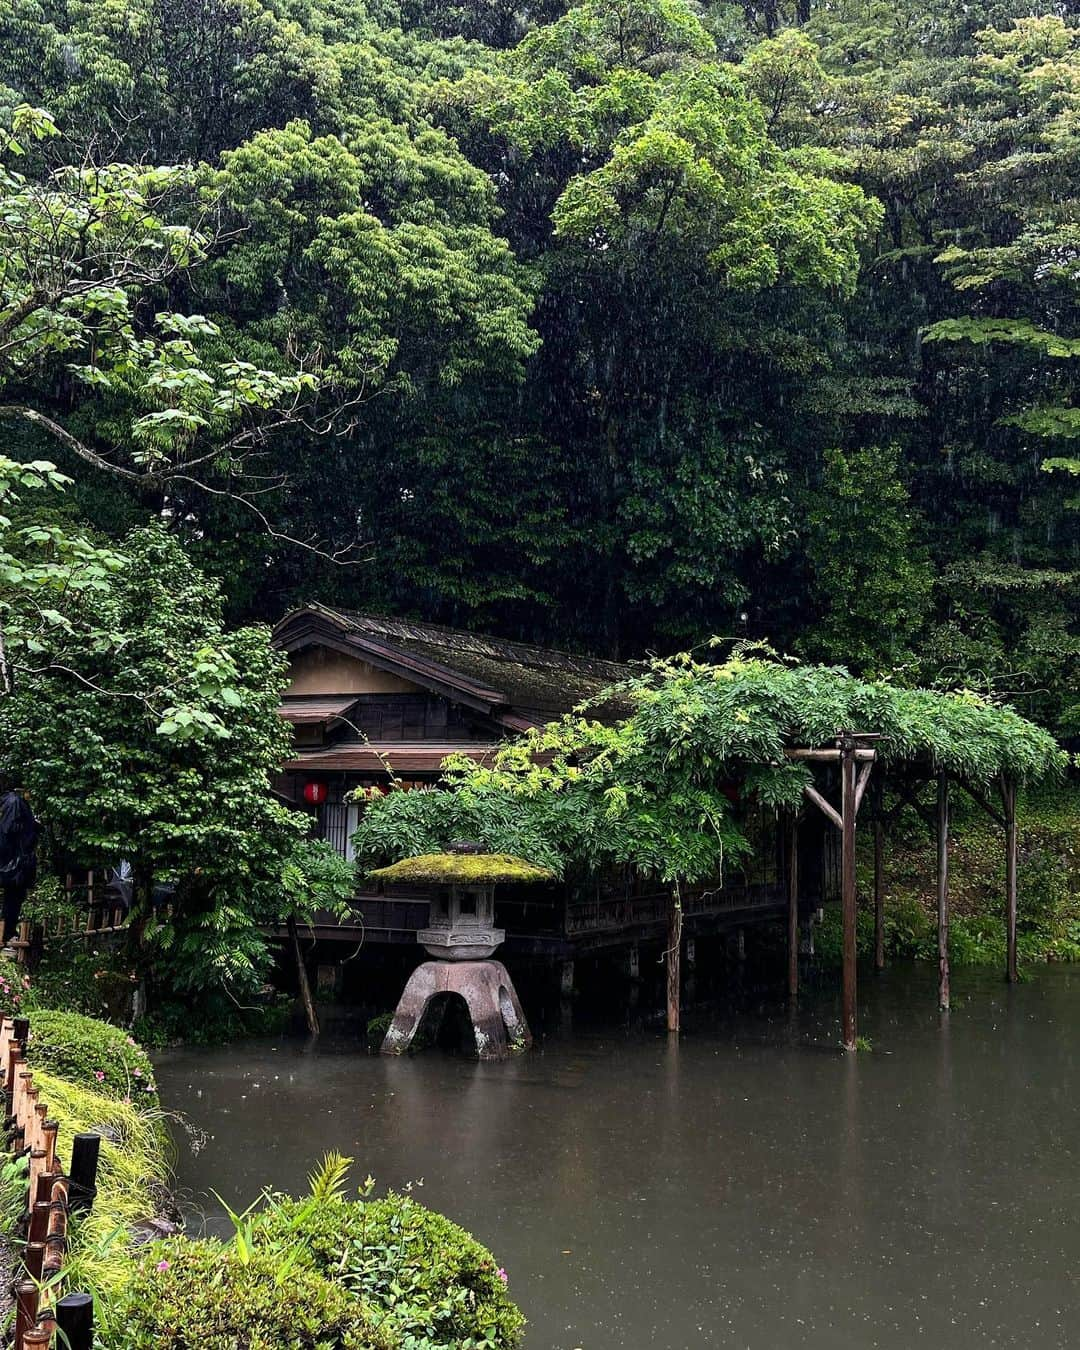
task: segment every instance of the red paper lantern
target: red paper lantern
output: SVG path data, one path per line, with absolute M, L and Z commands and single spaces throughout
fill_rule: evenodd
M 304 785 L 303 793 L 304 799 L 308 804 L 319 805 L 327 801 L 328 791 L 327 784 L 320 782 L 309 782 Z

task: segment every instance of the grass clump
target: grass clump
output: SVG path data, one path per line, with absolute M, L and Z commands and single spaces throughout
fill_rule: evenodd
M 28 1057 L 32 1068 L 42 1067 L 74 1084 L 84 1086 L 102 1095 L 133 1101 L 139 1100 L 154 1108 L 158 1104 L 151 1059 L 133 1038 L 117 1027 L 77 1013 L 63 1011 L 41 1010 L 34 1013 L 31 1023 Z
M 112 1300 L 129 1278 L 131 1257 L 127 1246 L 130 1227 L 157 1214 L 167 1173 L 167 1137 L 160 1112 L 97 1092 L 47 1072 L 35 1070 L 34 1080 L 51 1118 L 59 1122 L 61 1149 L 68 1147 L 75 1133 L 94 1131 L 102 1135 L 96 1195 L 90 1214 L 73 1222 L 69 1231 L 70 1244 L 65 1277 L 68 1287 L 93 1292 L 103 1327 L 109 1326 Z

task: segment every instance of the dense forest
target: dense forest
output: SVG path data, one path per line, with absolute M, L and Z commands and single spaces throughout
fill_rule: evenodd
M 1065 0 L 755 0 L 697 5 L 688 0 L 544 0 L 533 9 L 494 0 L 4 0 L 1 5 L 0 372 L 5 455 L 22 462 L 51 459 L 70 480 L 58 518 L 100 547 L 155 518 L 223 585 L 230 620 L 271 619 L 306 599 L 398 612 L 595 652 L 634 656 L 723 636 L 760 638 L 810 659 L 842 661 L 859 672 L 1002 693 L 1064 737 L 1080 729 L 1080 524 L 1074 372 L 1080 352 L 1080 30 Z

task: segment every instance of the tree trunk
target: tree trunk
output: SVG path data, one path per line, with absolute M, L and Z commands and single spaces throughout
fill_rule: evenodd
M 666 952 L 667 984 L 667 1029 L 669 1033 L 678 1034 L 680 1025 L 681 971 L 681 948 L 683 916 L 679 892 L 677 888 L 672 891 L 669 914 L 668 943 Z
M 290 914 L 287 921 L 287 928 L 292 945 L 296 962 L 300 993 L 305 1012 L 308 1029 L 313 1036 L 319 1035 L 320 1027 L 304 960 L 295 915 Z

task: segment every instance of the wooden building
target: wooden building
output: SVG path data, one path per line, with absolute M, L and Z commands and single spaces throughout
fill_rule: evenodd
M 482 761 L 507 737 L 556 718 L 630 673 L 628 666 L 439 626 L 312 605 L 287 615 L 275 628 L 275 644 L 289 655 L 291 680 L 281 711 L 295 729 L 294 749 L 277 787 L 286 800 L 317 813 L 319 834 L 348 858 L 361 807 L 348 799 L 353 789 L 397 783 L 414 788 L 437 785 L 445 756 L 460 751 Z M 546 887 L 500 888 L 495 922 L 507 932 L 504 954 L 570 960 L 614 947 L 666 940 L 670 903 L 668 892 L 630 872 Z M 684 938 L 734 931 L 748 923 L 783 919 L 789 909 L 783 833 L 771 813 L 764 811 L 745 823 L 756 845 L 752 860 L 714 885 L 690 889 L 683 897 Z M 317 924 L 314 936 L 330 941 L 416 944 L 416 933 L 427 926 L 430 894 L 364 884 L 357 899 L 358 922 Z M 810 815 L 800 827 L 799 908 L 805 915 L 839 892 L 839 849 L 832 832 Z M 593 714 L 615 717 L 621 709 L 609 704 Z

